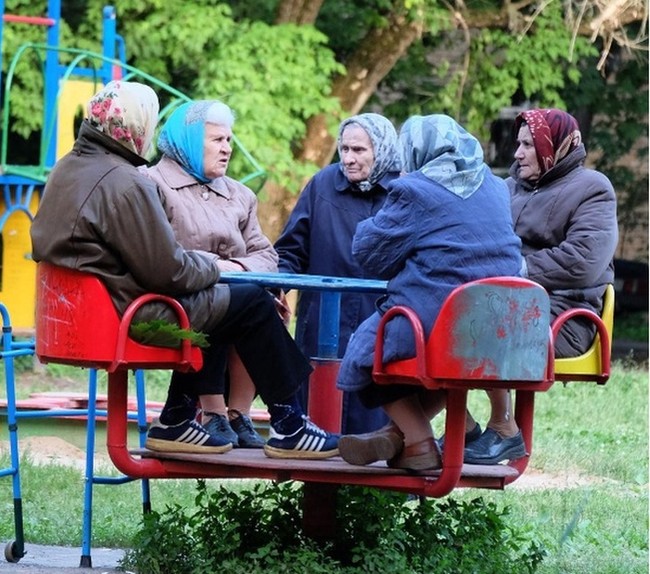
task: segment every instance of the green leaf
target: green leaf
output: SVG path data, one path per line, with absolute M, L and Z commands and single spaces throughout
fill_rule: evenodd
M 189 340 L 192 345 L 207 349 L 209 345 L 206 334 L 190 329 L 183 329 L 172 323 L 162 320 L 152 320 L 152 321 L 132 323 L 130 330 L 130 335 L 139 342 L 149 345 L 163 347 L 178 348 L 184 340 Z

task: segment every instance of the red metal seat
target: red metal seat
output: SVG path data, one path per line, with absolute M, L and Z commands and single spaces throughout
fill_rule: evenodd
M 516 389 L 515 417 L 522 431 L 528 454 L 532 449 L 532 432 L 534 393 L 548 390 L 554 381 L 554 357 L 550 324 L 550 304 L 547 292 L 538 284 L 526 279 L 514 277 L 496 277 L 471 282 L 458 287 L 447 297 L 427 340 L 419 319 L 412 309 L 401 306 L 392 308 L 383 316 L 378 330 L 372 378 L 379 384 L 415 384 L 430 389 L 444 389 L 447 393 L 443 468 L 437 489 L 451 491 L 458 483 L 463 465 L 463 456 L 467 394 L 468 389 Z M 383 364 L 384 335 L 386 324 L 397 315 L 405 316 L 412 325 L 416 343 L 416 356 L 410 359 Z M 522 474 L 528 462 L 527 457 L 508 463 Z
M 176 311 L 181 328 L 189 328 L 189 319 L 179 302 L 167 296 L 146 294 L 133 301 L 121 319 L 103 282 L 94 275 L 41 262 L 37 267 L 36 334 L 36 354 L 42 363 L 58 363 L 105 370 L 113 372 L 119 369 L 159 369 L 198 370 L 202 364 L 202 355 L 199 347 L 192 347 L 186 339 L 179 349 L 152 346 L 140 344 L 129 337 L 129 327 L 135 314 L 143 305 L 155 301 L 162 301 Z

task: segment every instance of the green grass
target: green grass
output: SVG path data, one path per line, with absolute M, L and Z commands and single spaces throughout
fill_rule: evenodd
M 600 386 L 589 383 L 556 384 L 548 392 L 538 395 L 536 400 L 534 448 L 527 474 L 502 492 L 460 488 L 449 495 L 460 499 L 481 496 L 509 509 L 513 523 L 532 532 L 550 551 L 538 571 L 542 574 L 639 574 L 648 572 L 648 372 L 646 368 L 631 368 L 617 362 L 608 385 Z M 83 482 L 80 470 L 50 466 L 40 467 L 25 461 L 21 467 L 26 543 L 80 545 L 83 498 Z M 140 490 L 137 482 L 118 486 L 96 486 L 94 490 L 92 546 L 128 548 L 139 525 L 140 510 Z M 176 502 L 191 507 L 196 493 L 194 480 L 152 480 L 152 500 L 154 508 L 163 509 L 165 504 Z M 0 477 L 0 540 L 10 540 L 14 537 L 11 479 Z M 19 377 L 19 393 L 28 395 L 31 388 L 42 386 L 42 390 L 62 390 L 51 385 L 62 373 L 39 376 Z M 167 372 L 150 376 L 149 397 L 163 401 L 167 386 Z M 480 421 L 487 420 L 488 402 L 483 392 L 470 394 L 470 408 Z M 64 372 L 66 390 L 84 391 L 86 375 L 76 378 Z M 231 488 L 244 488 L 250 481 L 216 481 L 207 481 L 212 489 L 224 483 Z M 538 479 L 536 487 L 525 486 L 530 476 Z M 0 469 L 9 463 L 4 454 L 0 459 Z M 0 432 L 0 440 L 7 438 L 4 427 Z
M 632 312 L 630 313 L 623 313 L 615 315 L 613 335 L 615 339 L 639 341 L 648 342 L 649 334 L 648 312 Z

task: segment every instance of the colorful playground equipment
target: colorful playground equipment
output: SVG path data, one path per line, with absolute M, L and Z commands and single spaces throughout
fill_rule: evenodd
M 14 333 L 32 334 L 34 325 L 35 266 L 31 258 L 31 244 L 28 230 L 36 212 L 47 176 L 57 159 L 71 149 L 76 136 L 75 127 L 84 115 L 86 101 L 103 85 L 113 79 L 133 80 L 146 83 L 155 89 L 165 104 L 159 115 L 164 118 L 189 97 L 142 71 L 126 64 L 126 48 L 123 40 L 116 30 L 117 15 L 114 7 L 106 6 L 102 14 L 102 53 L 60 46 L 59 37 L 61 0 L 49 0 L 47 17 L 19 16 L 4 13 L 4 1 L 0 0 L 3 17 L 0 21 L 0 47 L 2 43 L 5 24 L 19 23 L 46 27 L 47 40 L 45 44 L 29 43 L 22 44 L 11 59 L 5 76 L 2 103 L 2 137 L 0 145 L 0 273 L 0 299 L 11 311 Z M 34 59 L 39 62 L 43 70 L 43 93 L 35 87 L 32 97 L 42 103 L 43 113 L 37 164 L 29 165 L 12 164 L 9 138 L 12 122 L 12 110 L 15 103 L 15 85 L 20 64 Z M 266 173 L 235 135 L 233 143 L 244 163 L 246 171 L 239 180 L 258 192 L 266 181 Z
M 16 357 L 35 354 L 44 363 L 60 363 L 89 369 L 85 484 L 81 567 L 91 567 L 92 488 L 94 484 L 117 484 L 141 478 L 143 511 L 150 511 L 149 478 L 251 478 L 304 481 L 304 522 L 306 532 L 316 538 L 331 538 L 337 527 L 333 501 L 340 485 L 350 484 L 395 490 L 421 496 L 442 497 L 460 487 L 502 489 L 524 473 L 533 448 L 534 396 L 549 389 L 555 381 L 594 381 L 602 385 L 609 378 L 613 291 L 609 291 L 603 318 L 584 310 L 579 313 L 595 322 L 598 331 L 593 350 L 569 364 L 554 359 L 553 340 L 571 311 L 550 324 L 548 295 L 539 285 L 524 279 L 507 277 L 495 278 L 461 286 L 449 296 L 430 336 L 426 341 L 418 318 L 408 307 L 395 308 L 386 314 L 385 321 L 399 313 L 410 320 L 418 341 L 416 358 L 385 365 L 381 362 L 383 338 L 378 336 L 374 376 L 378 384 L 405 382 L 448 392 L 448 406 L 445 417 L 445 448 L 442 470 L 407 472 L 377 463 L 363 467 L 350 465 L 338 458 L 316 461 L 266 458 L 262 451 L 236 449 L 221 455 L 193 455 L 151 452 L 143 447 L 146 430 L 145 369 L 198 369 L 202 362 L 199 348 L 169 349 L 138 344 L 128 337 L 130 321 L 139 306 L 161 296 L 153 294 L 137 299 L 120 319 L 102 282 L 93 276 L 24 259 L 32 269 L 32 315 L 36 317 L 35 338 L 22 339 L 16 335 L 31 325 L 19 315 L 28 295 L 11 300 L 8 266 L 6 218 L 0 220 L 3 245 L 0 309 L 3 319 L 3 344 L 0 353 L 5 364 L 11 456 L 11 466 L 0 473 L 13 478 L 15 539 L 5 546 L 5 559 L 17 563 L 25 554 L 18 448 L 19 419 L 31 416 L 59 416 L 66 411 L 18 412 L 16 406 L 13 362 Z M 16 166 L 8 164 L 4 129 L 0 163 L 6 210 L 23 214 L 26 235 L 49 169 L 63 148 L 72 144 L 62 125 L 74 122 L 77 103 L 65 91 L 78 80 L 95 87 L 119 74 L 125 78 L 136 78 L 176 97 L 162 113 L 166 114 L 187 97 L 124 63 L 123 49 L 115 32 L 115 12 L 109 7 L 104 10 L 104 54 L 58 48 L 58 39 L 48 38 L 48 45 L 29 45 L 23 51 L 45 54 L 45 67 L 55 79 L 46 100 L 55 103 L 45 119 L 39 166 Z M 340 428 L 340 394 L 334 385 L 338 368 L 338 330 L 341 293 L 348 291 L 385 293 L 386 282 L 316 276 L 281 274 L 230 273 L 223 276 L 225 282 L 252 282 L 271 288 L 319 291 L 321 308 L 318 356 L 313 358 L 309 414 L 316 423 L 336 433 Z M 484 466 L 463 464 L 465 408 L 469 389 L 511 388 L 515 395 L 515 414 L 526 444 L 527 455 L 507 464 Z M 95 420 L 100 414 L 107 417 L 107 449 L 122 477 L 97 477 L 93 469 Z M 103 412 L 96 408 L 96 371 L 108 371 L 108 408 Z M 59 17 L 59 1 L 49 3 L 48 17 L 36 23 L 54 28 Z M 130 373 L 135 372 L 137 410 L 129 410 L 127 396 Z M 12 64 L 5 80 L 3 120 L 9 119 Z M 127 420 L 138 420 L 139 443 L 129 445 Z M 263 181 L 265 175 L 251 157 L 250 181 Z M 184 310 L 173 300 L 162 298 L 176 310 L 182 325 L 188 325 Z M 70 55 L 73 63 L 61 67 L 57 58 L 62 52 Z M 10 322 L 9 310 L 17 315 L 16 331 Z M 63 115 L 62 102 L 72 102 Z
M 196 349 L 173 350 L 141 345 L 128 338 L 129 325 L 134 312 L 149 296 L 136 300 L 120 320 L 102 283 L 94 276 L 41 263 L 38 267 L 36 353 L 42 362 L 74 365 L 108 371 L 107 449 L 117 469 L 132 479 L 173 478 L 255 478 L 275 480 L 297 480 L 305 483 L 303 520 L 306 532 L 319 539 L 333 538 L 337 527 L 333 500 L 340 485 L 350 484 L 395 490 L 430 497 L 443 497 L 459 487 L 502 489 L 523 474 L 533 449 L 534 393 L 547 391 L 558 378 L 552 340 L 565 317 L 550 325 L 548 294 L 538 285 L 522 278 L 502 277 L 474 282 L 457 288 L 447 299 L 429 339 L 425 340 L 418 317 L 407 307 L 394 308 L 386 314 L 386 321 L 398 313 L 410 318 L 418 343 L 416 358 L 385 365 L 376 358 L 373 376 L 378 383 L 404 382 L 447 391 L 448 398 L 445 422 L 446 443 L 442 470 L 415 472 L 392 469 L 381 463 L 361 467 L 349 465 L 339 458 L 317 461 L 269 459 L 261 451 L 237 449 L 222 455 L 194 455 L 151 452 L 139 445 L 128 445 L 127 420 L 132 415 L 127 408 L 128 371 L 152 368 L 197 368 L 201 362 Z M 336 431 L 340 422 L 340 397 L 334 385 L 339 362 L 336 356 L 340 294 L 346 291 L 384 292 L 385 282 L 290 274 L 228 273 L 223 279 L 228 282 L 253 282 L 269 287 L 319 291 L 328 320 L 320 324 L 319 353 L 310 385 L 317 390 L 321 401 L 310 404 L 309 416 L 320 426 Z M 515 392 L 515 416 L 524 436 L 527 454 L 519 459 L 492 466 L 463 464 L 465 408 L 469 389 L 509 388 Z M 609 374 L 608 330 L 598 315 L 587 313 L 597 326 L 600 338 L 606 342 L 595 372 L 570 379 L 605 382 Z M 5 552 L 7 559 L 19 560 L 15 542 Z M 83 550 L 81 566 L 91 566 L 90 550 Z M 379 333 L 376 357 L 380 357 L 384 338 Z M 150 501 L 143 494 L 143 509 L 150 509 Z M 182 309 L 178 313 L 186 325 Z
M 59 46 L 61 0 L 49 0 L 46 17 L 6 14 L 4 0 L 0 0 L 0 46 L 4 47 L 3 41 L 5 25 L 22 24 L 44 27 L 46 31 L 46 43 L 23 43 L 11 58 L 3 81 L 2 104 L 2 133 L 0 145 L 0 309 L 3 319 L 3 344 L 1 353 L 6 366 L 7 412 L 11 457 L 10 467 L 0 470 L 0 476 L 12 476 L 16 540 L 8 544 L 4 556 L 14 563 L 25 554 L 22 524 L 22 508 L 17 432 L 19 419 L 67 416 L 88 416 L 81 566 L 90 566 L 90 543 L 92 512 L 92 492 L 94 484 L 117 484 L 133 480 L 129 477 L 101 477 L 94 474 L 95 418 L 107 413 L 96 409 L 97 373 L 95 369 L 89 369 L 88 409 L 69 411 L 65 409 L 37 410 L 17 410 L 12 360 L 19 356 L 34 355 L 34 334 L 36 266 L 31 257 L 30 225 L 37 210 L 47 177 L 57 159 L 70 150 L 75 140 L 75 125 L 83 117 L 85 103 L 100 86 L 113 79 L 135 80 L 151 85 L 166 103 L 159 116 L 164 117 L 190 98 L 153 77 L 127 64 L 124 42 L 116 32 L 116 10 L 108 5 L 102 13 L 102 53 Z M 30 165 L 12 163 L 9 139 L 15 94 L 13 89 L 20 65 L 28 58 L 36 59 L 43 73 L 43 89 L 35 88 L 34 98 L 40 102 L 43 111 L 37 161 Z M 247 170 L 239 179 L 258 192 L 266 181 L 266 173 L 237 138 L 233 136 L 233 143 Z M 136 421 L 143 441 L 147 424 L 144 398 L 144 373 L 137 369 L 134 373 L 138 402 L 137 412 L 129 412 L 129 418 Z M 143 505 L 147 511 L 149 498 L 147 481 L 142 481 Z

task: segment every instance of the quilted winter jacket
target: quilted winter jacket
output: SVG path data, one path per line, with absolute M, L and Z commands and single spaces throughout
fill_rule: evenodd
M 219 275 L 215 256 L 205 252 L 184 250 L 175 239 L 173 230 L 168 222 L 155 184 L 139 172 L 136 167 L 146 161 L 84 121 L 73 149 L 56 164 L 48 179 L 40 206 L 31 228 L 33 259 L 94 274 L 104 282 L 119 313 L 123 313 L 130 302 L 142 294 L 152 292 L 172 296 L 179 300 L 188 313 L 192 326 L 196 329 L 208 331 L 221 319 L 229 304 L 229 290 L 227 285 L 216 285 Z M 173 319 L 173 315 L 163 305 L 148 305 L 138 316 L 138 321 L 158 318 Z
M 606 285 L 614 280 L 613 259 L 618 239 L 615 192 L 609 180 L 600 172 L 583 167 L 586 153 L 582 144 L 550 170 L 533 186 L 517 177 L 517 162 L 512 166 L 506 182 L 510 190 L 513 219 L 516 233 L 522 240 L 522 253 L 525 259 L 526 275 L 543 286 L 550 294 L 552 317 L 567 309 L 579 307 L 601 312 Z M 589 323 L 571 321 L 563 331 L 566 343 L 560 341 L 556 348 L 556 356 L 572 356 L 585 351 L 593 338 L 594 332 Z
M 470 281 L 491 276 L 518 276 L 521 263 L 520 242 L 513 229 L 507 189 L 503 181 L 488 172 L 479 190 L 464 200 L 418 172 L 413 172 L 394 181 L 389 187 L 389 194 L 385 204 L 376 216 L 359 224 L 353 243 L 353 254 L 368 272 L 388 281 L 387 297 L 379 304 L 378 312 L 362 323 L 351 339 L 339 372 L 338 387 L 344 390 L 358 390 L 372 383 L 370 369 L 373 360 L 375 338 L 380 314 L 397 304 L 411 307 L 421 319 L 425 333 L 429 335 L 444 300 L 455 287 Z M 414 356 L 415 350 L 412 330 L 405 318 L 397 317 L 389 322 L 386 330 L 384 356 L 385 361 Z

